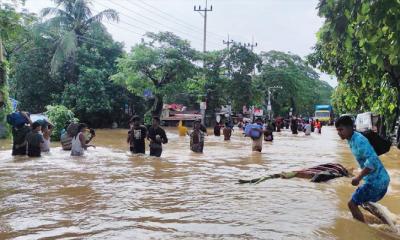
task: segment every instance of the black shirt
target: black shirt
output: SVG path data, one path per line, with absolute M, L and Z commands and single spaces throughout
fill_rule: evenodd
M 28 149 L 28 156 L 33 157 L 40 157 L 41 155 L 41 151 L 40 144 L 45 142 L 44 141 L 43 136 L 37 132 L 31 132 L 27 135 Z
M 145 126 L 138 126 L 140 127 L 135 127 L 128 132 L 128 133 L 130 137 L 130 146 L 134 148 L 137 152 L 143 152 L 145 149 L 145 139 L 147 134 L 147 130 Z
M 152 140 L 153 143 L 156 143 L 161 145 L 162 143 L 164 144 L 168 143 L 168 139 L 165 132 L 162 128 L 159 127 L 155 129 L 154 127 L 151 127 L 149 128 L 148 137 L 151 141 Z M 157 135 L 159 135 L 161 139 L 161 141 L 157 141 L 156 138 Z

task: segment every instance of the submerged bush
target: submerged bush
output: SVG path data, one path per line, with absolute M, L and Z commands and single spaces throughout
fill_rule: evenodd
M 46 114 L 50 121 L 54 126 L 54 127 L 51 138 L 56 141 L 60 140 L 60 137 L 61 131 L 65 126 L 67 122 L 77 122 L 79 121 L 75 116 L 73 112 L 66 107 L 62 105 L 48 105 L 50 106 L 46 106 L 47 111 Z

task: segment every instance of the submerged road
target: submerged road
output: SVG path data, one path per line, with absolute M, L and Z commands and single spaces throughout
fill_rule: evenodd
M 313 134 L 308 137 L 301 133 L 295 137 L 288 131 L 275 134 L 275 142 L 263 144 L 263 153 L 251 153 L 251 141 L 236 130 L 230 142 L 224 142 L 222 137 L 207 136 L 203 155 L 190 152 L 188 137 L 178 137 L 176 129 L 168 129 L 169 144 L 165 145 L 163 157 L 159 159 L 146 156 L 132 156 L 125 141 L 127 130 L 99 130 L 94 143 L 99 147 L 87 151 L 84 157 L 72 158 L 55 143 L 51 153 L 35 160 L 24 157 L 11 157 L 10 142 L 0 141 L 0 239 L 394 239 L 381 229 L 356 222 L 347 210 L 346 204 L 354 188 L 348 178 L 336 179 L 327 183 L 313 183 L 303 179 L 272 179 L 256 185 L 236 185 L 237 180 L 257 177 L 268 174 L 310 167 L 319 164 L 333 162 L 352 167 L 357 166 L 345 142 L 340 140 L 334 128 L 323 128 L 322 135 Z M 395 149 L 381 158 L 388 169 L 392 179 L 390 188 L 382 203 L 396 214 L 400 213 L 400 151 Z

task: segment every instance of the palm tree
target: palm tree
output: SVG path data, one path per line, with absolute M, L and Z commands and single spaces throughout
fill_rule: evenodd
M 41 13 L 43 17 L 54 16 L 45 22 L 46 29 L 55 29 L 59 32 L 55 51 L 51 63 L 51 70 L 52 74 L 56 73 L 65 62 L 70 70 L 70 82 L 77 82 L 79 73 L 76 64 L 77 59 L 76 57 L 76 53 L 86 32 L 95 24 L 101 24 L 102 19 L 104 18 L 115 21 L 119 21 L 118 13 L 112 9 L 106 9 L 95 15 L 94 16 L 90 8 L 91 0 L 52 0 L 56 3 L 57 7 L 53 8 L 51 7 L 43 9 Z

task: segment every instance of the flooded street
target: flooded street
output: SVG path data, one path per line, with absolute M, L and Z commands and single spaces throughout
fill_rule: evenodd
M 306 137 L 301 133 L 295 137 L 288 131 L 275 134 L 275 142 L 263 143 L 263 153 L 252 153 L 250 139 L 243 137 L 239 131 L 235 132 L 230 142 L 224 142 L 222 137 L 207 136 L 203 155 L 192 153 L 189 149 L 189 137 L 178 137 L 176 129 L 168 129 L 169 144 L 164 147 L 163 157 L 159 159 L 146 156 L 131 156 L 126 143 L 126 130 L 99 130 L 93 143 L 99 147 L 87 151 L 85 156 L 72 158 L 56 144 L 49 154 L 37 159 L 11 157 L 10 142 L 0 141 L 0 239 L 394 239 L 391 235 L 380 230 L 354 221 L 347 209 L 347 201 L 355 187 L 351 186 L 349 178 L 339 178 L 326 183 L 313 183 L 303 179 L 278 179 L 268 180 L 257 185 L 236 185 L 238 178 L 246 179 L 333 162 L 355 167 L 356 163 L 348 148 L 347 143 L 339 139 L 334 128 L 323 128 L 323 134 Z M 400 214 L 400 151 L 394 149 L 381 158 L 388 169 L 392 179 L 388 193 L 381 203 L 396 214 Z

